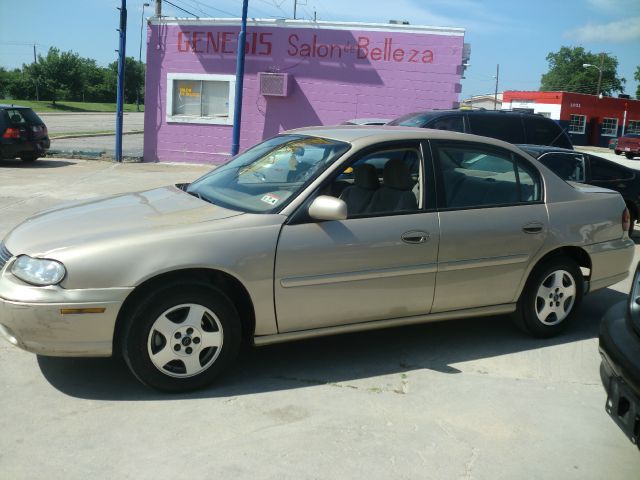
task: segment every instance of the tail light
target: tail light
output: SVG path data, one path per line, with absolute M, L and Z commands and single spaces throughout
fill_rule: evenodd
M 3 135 L 3 138 L 8 139 L 16 139 L 20 138 L 20 129 L 18 128 L 8 127 L 5 131 Z
M 630 218 L 630 214 L 628 208 L 625 208 L 622 214 L 622 226 L 623 232 L 628 232 L 630 227 L 630 223 L 631 219 Z
M 44 136 L 48 136 L 48 130 L 46 126 L 44 124 L 43 126 L 43 130 Z

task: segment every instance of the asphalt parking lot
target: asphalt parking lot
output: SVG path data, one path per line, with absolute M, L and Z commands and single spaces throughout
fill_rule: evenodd
M 363 478 L 378 479 L 636 479 L 640 470 L 640 454 L 604 412 L 605 395 L 598 374 L 597 334 L 600 318 L 610 306 L 625 299 L 630 280 L 586 296 L 578 321 L 568 333 L 550 340 L 531 339 L 518 332 L 505 317 L 478 318 L 338 336 L 246 350 L 236 367 L 209 389 L 188 395 L 168 396 L 151 391 L 138 384 L 118 360 L 46 358 L 20 351 L 0 339 L 0 388 L 3 396 L 0 426 L 0 479 L 170 478 L 333 479 Z M 157 164 L 115 164 L 110 162 L 44 158 L 30 165 L 19 161 L 0 161 L 0 239 L 16 224 L 38 211 L 63 202 L 193 180 L 209 169 L 205 166 Z

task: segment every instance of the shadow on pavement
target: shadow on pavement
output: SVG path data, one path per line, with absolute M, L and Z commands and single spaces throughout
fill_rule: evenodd
M 550 339 L 534 339 L 519 332 L 507 316 L 469 319 L 386 329 L 314 339 L 245 350 L 233 368 L 210 388 L 189 394 L 173 395 L 159 393 L 140 385 L 120 359 L 95 359 L 38 357 L 38 362 L 44 376 L 56 389 L 70 396 L 87 399 L 132 401 L 193 399 L 198 398 L 218 398 L 307 387 L 313 385 L 334 384 L 383 375 L 426 369 L 451 374 L 461 373 L 452 364 L 559 345 L 597 337 L 601 318 L 611 306 L 625 299 L 626 295 L 611 289 L 604 289 L 587 296 L 573 325 L 563 335 Z
M 74 162 L 70 162 L 65 160 L 47 159 L 39 159 L 35 161 L 25 161 L 18 159 L 4 159 L 0 161 L 0 167 L 17 168 L 28 168 L 32 169 L 43 168 L 56 168 L 63 167 L 77 164 Z

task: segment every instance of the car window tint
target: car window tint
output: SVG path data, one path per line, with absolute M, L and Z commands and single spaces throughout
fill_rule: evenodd
M 22 113 L 23 112 L 19 109 L 8 109 L 7 111 L 11 124 L 16 125 L 21 125 L 26 124 L 26 120 Z
M 496 113 L 498 114 L 470 114 L 468 118 L 470 126 L 470 132 L 476 135 L 485 136 L 498 139 L 512 143 L 526 143 L 520 115 Z
M 552 145 L 564 148 L 566 148 L 566 139 L 561 127 L 551 120 L 543 118 L 537 118 L 534 116 L 527 116 L 524 120 L 527 137 L 527 143 L 538 145 Z
M 462 208 L 507 205 L 540 200 L 540 184 L 534 169 L 522 162 L 518 162 L 515 156 L 509 151 L 475 144 L 453 143 L 437 143 L 437 160 L 441 169 L 444 186 L 445 206 L 451 208 Z
M 626 168 L 618 165 L 614 163 L 598 157 L 590 156 L 591 178 L 596 181 L 609 181 L 630 179 L 634 176 L 633 172 Z
M 338 197 L 345 201 L 349 217 L 380 215 L 420 211 L 423 203 L 421 154 L 417 148 L 402 148 L 387 148 L 368 153 L 358 159 L 342 171 L 334 180 L 328 193 Z
M 566 181 L 570 181 L 585 182 L 585 173 L 584 158 L 581 154 L 577 154 L 557 152 L 545 153 L 537 159 L 546 166 L 562 179 Z
M 425 127 L 428 128 L 441 130 L 454 131 L 464 133 L 464 124 L 462 115 L 455 115 L 451 116 L 448 116 L 437 118 L 427 123 L 426 123 Z

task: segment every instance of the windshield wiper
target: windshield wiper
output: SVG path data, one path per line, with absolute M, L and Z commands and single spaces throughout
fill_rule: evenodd
M 208 198 L 197 192 L 185 190 L 187 193 L 201 200 L 209 203 L 214 204 L 214 202 Z

